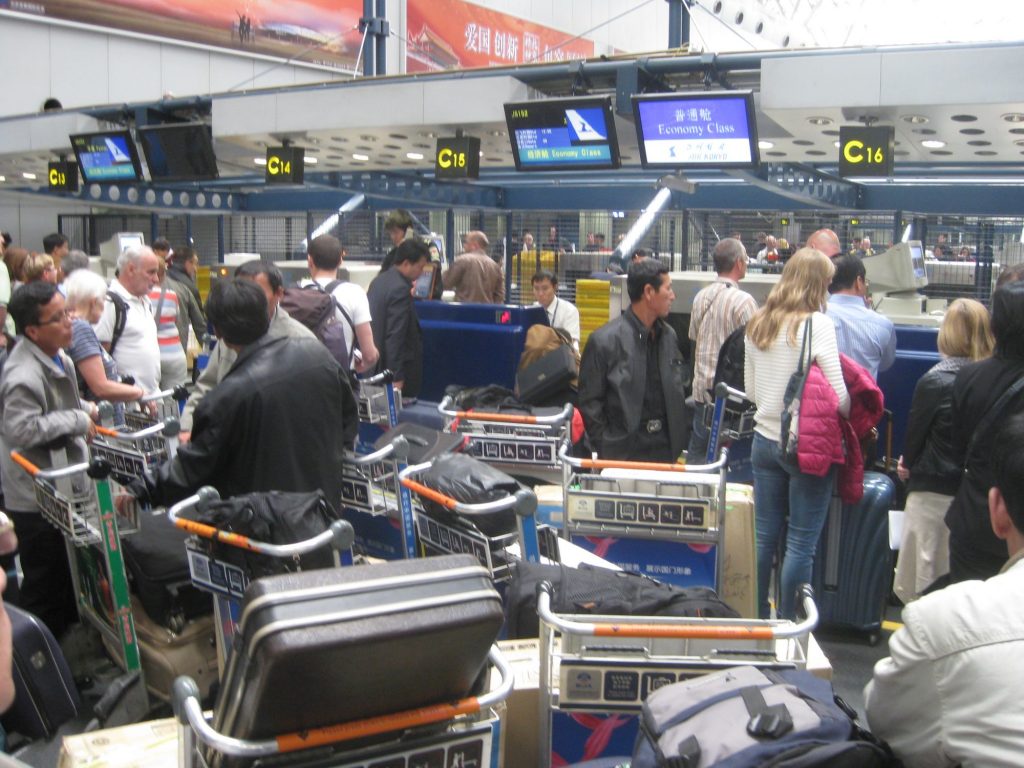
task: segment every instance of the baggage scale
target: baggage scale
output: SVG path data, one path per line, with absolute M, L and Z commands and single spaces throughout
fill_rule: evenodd
M 150 709 L 143 679 L 140 647 L 136 634 L 120 537 L 139 531 L 139 508 L 136 499 L 112 479 L 113 467 L 105 458 L 95 457 L 89 461 L 69 465 L 65 449 L 51 450 L 51 469 L 41 469 L 16 451 L 11 451 L 11 458 L 33 477 L 36 500 L 42 517 L 61 532 L 65 539 L 79 614 L 105 637 L 108 647 L 118 649 L 117 662 L 125 671 L 124 711 L 131 720 L 141 720 Z
M 179 677 L 174 686 L 174 712 L 178 722 L 178 768 L 195 768 L 206 764 L 199 750 L 208 748 L 220 756 L 298 768 L 305 766 L 348 768 L 372 766 L 447 766 L 463 768 L 498 768 L 502 703 L 513 690 L 513 673 L 496 646 L 492 646 L 488 659 L 501 680 L 482 695 L 327 727 L 280 735 L 275 738 L 256 741 L 228 737 L 217 732 L 204 716 L 196 684 L 188 677 Z
M 562 468 L 558 457 L 561 446 L 569 444 L 573 407 L 569 402 L 561 409 L 538 409 L 544 413 L 532 414 L 453 410 L 453 399 L 447 395 L 438 406 L 438 410 L 445 418 L 445 429 L 465 435 L 470 439 L 467 453 L 513 476 L 528 476 L 549 484 L 562 483 Z
M 550 583 L 539 584 L 537 609 L 540 621 L 540 677 L 539 681 L 538 766 L 551 766 L 559 729 L 587 719 L 623 729 L 624 754 L 630 754 L 641 707 L 648 693 L 662 686 L 720 669 L 742 665 L 776 668 L 806 668 L 808 636 L 817 624 L 818 615 L 810 587 L 805 584 L 801 591 L 805 619 L 799 622 L 734 619 L 573 615 L 552 613 Z M 574 760 L 576 756 L 560 755 L 561 759 Z

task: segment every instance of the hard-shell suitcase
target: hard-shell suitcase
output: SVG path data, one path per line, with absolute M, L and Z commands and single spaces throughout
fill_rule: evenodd
M 223 734 L 241 738 L 258 739 L 455 700 L 467 695 L 480 674 L 503 621 L 501 602 L 488 574 L 470 554 L 438 557 L 271 576 L 251 583 L 243 602 L 234 647 L 215 709 L 214 727 Z
M 60 725 L 77 715 L 80 707 L 80 698 L 69 667 L 61 649 L 49 628 L 35 616 L 9 604 L 6 609 L 10 619 L 13 640 L 12 669 L 15 688 L 15 701 L 1 720 L 6 731 L 16 732 L 31 739 L 40 739 L 52 736 Z
M 869 639 L 874 643 L 878 638 L 890 588 L 892 572 L 892 556 L 888 540 L 888 512 L 891 507 L 894 491 L 894 482 L 882 472 L 864 472 L 864 497 L 854 505 L 842 504 L 838 498 L 833 499 L 825 526 L 818 543 L 813 572 L 813 584 L 821 625 L 851 628 L 869 633 Z

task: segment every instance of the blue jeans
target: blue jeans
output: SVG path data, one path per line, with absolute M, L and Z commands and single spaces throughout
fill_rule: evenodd
M 691 433 L 687 451 L 688 462 L 692 464 L 700 464 L 705 462 L 711 432 L 705 424 L 705 410 L 714 406 L 695 402 Z
M 791 619 L 795 617 L 795 595 L 799 585 L 810 582 L 816 546 L 826 519 L 833 488 L 835 466 L 823 478 L 804 473 L 794 464 L 789 464 L 783 459 L 778 443 L 754 433 L 751 460 L 752 464 L 756 527 L 759 613 L 761 618 L 769 617 L 769 585 L 773 558 L 784 526 L 788 523 L 780 577 L 781 597 L 777 612 L 779 618 Z

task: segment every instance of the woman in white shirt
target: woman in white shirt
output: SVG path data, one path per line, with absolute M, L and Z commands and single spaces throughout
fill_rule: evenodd
M 801 472 L 796 463 L 787 460 L 780 449 L 783 397 L 790 378 L 798 366 L 807 318 L 811 317 L 811 358 L 818 363 L 838 397 L 840 414 L 848 416 L 850 401 L 842 376 L 834 327 L 830 319 L 823 313 L 834 268 L 830 259 L 819 251 L 804 247 L 785 264 L 779 283 L 773 288 L 764 305 L 746 325 L 745 385 L 748 398 L 757 405 L 752 452 L 757 541 L 759 610 L 762 618 L 769 618 L 768 592 L 772 562 L 784 525 L 788 525 L 779 581 L 782 595 L 776 612 L 780 618 L 794 618 L 796 588 L 810 581 L 816 544 L 823 527 L 832 493 L 835 467 L 823 477 Z

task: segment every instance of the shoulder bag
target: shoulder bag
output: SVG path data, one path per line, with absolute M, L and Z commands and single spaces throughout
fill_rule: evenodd
M 797 464 L 798 424 L 800 407 L 808 375 L 812 362 L 812 316 L 808 316 L 804 326 L 804 333 L 797 370 L 790 377 L 784 395 L 781 419 L 780 448 L 785 460 Z

